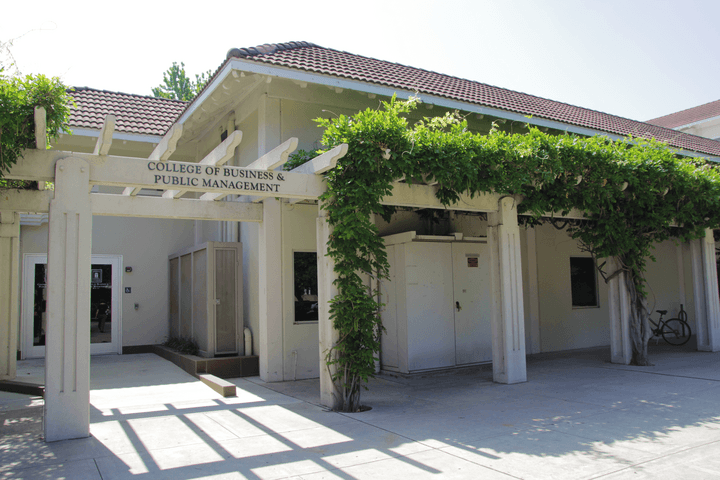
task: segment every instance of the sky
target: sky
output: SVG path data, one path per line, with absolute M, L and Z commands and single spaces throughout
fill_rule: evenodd
M 84 86 L 113 91 L 149 95 L 173 62 L 184 62 L 189 76 L 218 68 L 230 48 L 306 40 L 321 46 L 455 76 L 638 120 L 646 120 L 720 99 L 720 1 L 714 0 L 457 0 L 267 1 L 263 2 L 240 0 L 189 3 L 193 8 L 180 6 L 185 2 L 124 1 L 120 2 L 27 0 L 4 5 L 0 19 L 0 42 L 7 43 L 21 73 L 57 76 L 68 86 Z

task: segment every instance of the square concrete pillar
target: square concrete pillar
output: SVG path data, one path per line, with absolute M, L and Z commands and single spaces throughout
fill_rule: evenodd
M 691 242 L 693 286 L 697 340 L 697 349 L 703 351 L 716 352 L 720 351 L 720 298 L 718 294 L 718 285 L 715 252 L 715 243 L 712 229 L 707 229 L 704 237 Z
M 327 254 L 328 248 L 327 244 L 332 233 L 332 228 L 328 223 L 326 218 L 327 212 L 321 208 L 320 203 L 317 221 L 318 303 L 319 323 L 318 321 L 320 363 L 319 368 L 320 378 L 321 402 L 324 406 L 335 409 L 339 406 L 339 397 L 336 393 L 332 377 L 337 371 L 337 367 L 333 365 L 328 368 L 327 363 L 328 354 L 339 338 L 338 332 L 334 327 L 330 315 L 330 301 L 337 293 L 337 289 L 333 282 L 337 277 L 334 271 L 335 262 Z
M 263 201 L 263 221 L 259 226 L 259 324 L 259 358 L 260 376 L 263 381 L 270 382 L 283 381 L 283 321 L 282 300 L 283 296 L 282 285 L 282 222 L 281 201 L 274 198 L 268 198 Z M 263 155 L 282 142 L 280 124 L 281 114 L 280 99 L 271 98 L 265 93 L 260 96 L 258 107 L 258 156 Z M 293 292 L 287 292 L 289 296 Z
M 625 275 L 621 273 L 612 278 L 608 283 L 608 300 L 610 319 L 611 363 L 622 364 L 629 365 L 632 358 L 632 345 L 630 337 L 629 319 L 630 317 L 630 299 L 626 284 Z M 619 268 L 619 264 L 615 258 L 611 258 L 607 259 L 608 274 L 611 275 Z
M 7 211 L 0 211 L 0 380 L 8 380 L 16 378 L 16 364 L 19 315 L 19 288 L 20 256 L 19 236 L 20 232 L 20 216 L 17 212 Z
M 500 383 L 514 384 L 527 381 L 525 343 L 523 294 L 520 237 L 517 219 L 516 200 L 511 197 L 500 198 L 497 212 L 488 214 L 488 241 L 491 253 L 491 275 L 494 301 L 492 329 L 493 341 L 493 381 Z
M 266 198 L 263 203 L 263 221 L 259 226 L 259 279 L 260 283 L 259 294 L 259 374 L 262 380 L 266 382 L 283 381 L 283 355 L 282 295 L 281 214 L 281 204 L 279 200 L 274 198 Z
M 50 203 L 49 213 L 47 326 L 45 371 L 44 426 L 45 438 L 48 442 L 89 436 L 90 334 L 90 314 L 92 218 L 89 188 L 89 164 L 81 159 L 71 157 L 59 160 L 56 164 L 54 198 Z

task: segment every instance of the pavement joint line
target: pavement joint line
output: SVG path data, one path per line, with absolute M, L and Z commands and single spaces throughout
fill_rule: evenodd
M 344 412 L 337 412 L 346 417 L 354 419 L 359 422 L 405 439 L 411 442 L 420 444 L 431 450 L 434 450 L 454 457 L 496 472 L 506 475 L 511 478 L 521 479 L 523 477 L 517 477 L 513 475 L 464 458 L 443 450 L 444 449 L 453 445 L 448 445 L 445 447 L 434 447 L 425 443 L 424 441 L 418 440 L 396 432 L 387 429 L 377 425 L 375 425 L 354 417 L 350 417 Z M 412 454 L 405 455 L 398 454 L 398 456 L 406 457 Z M 528 428 L 523 428 L 519 430 L 526 430 L 533 426 L 528 426 Z M 365 463 L 374 463 L 380 460 L 369 462 Z
M 100 480 L 103 480 L 103 477 L 99 467 L 97 463 L 97 458 L 93 458 L 93 461 L 98 472 L 98 474 L 100 478 Z
M 524 477 L 518 477 L 509 473 L 484 465 L 468 459 L 443 450 L 438 448 L 439 449 L 434 449 L 440 451 L 445 454 L 452 456 L 461 460 L 466 461 L 473 464 L 501 474 L 511 478 L 516 478 L 514 479 L 522 480 Z M 443 447 L 446 448 L 448 447 Z
M 696 448 L 713 444 L 720 443 L 720 440 L 716 440 L 701 444 L 686 447 L 674 451 L 659 455 L 653 458 L 639 462 L 633 464 L 612 472 L 608 472 L 594 477 L 591 477 L 587 480 L 592 480 L 614 474 L 643 465 L 662 459 L 669 457 L 692 450 Z

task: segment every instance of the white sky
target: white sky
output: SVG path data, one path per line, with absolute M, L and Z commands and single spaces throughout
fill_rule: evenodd
M 222 63 L 229 48 L 304 40 L 326 47 L 461 77 L 638 120 L 645 120 L 720 99 L 720 1 L 712 0 L 454 0 L 270 1 L 161 2 L 128 0 L 123 2 L 27 0 L 5 4 L 0 11 L 0 41 L 13 40 L 12 52 L 22 73 L 40 73 L 61 77 L 65 84 L 147 95 L 162 81 L 162 73 L 175 61 L 184 61 L 189 75 L 215 69 Z

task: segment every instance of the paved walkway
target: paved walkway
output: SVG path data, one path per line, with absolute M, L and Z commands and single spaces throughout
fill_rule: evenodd
M 0 479 L 241 479 L 277 479 L 454 478 L 485 479 L 678 478 L 701 479 L 720 478 L 720 353 L 703 353 L 660 346 L 651 349 L 655 367 L 629 367 L 607 364 L 608 350 L 600 349 L 530 358 L 528 365 L 529 382 L 512 386 L 493 384 L 488 369 L 469 370 L 457 375 L 431 375 L 406 379 L 384 376 L 373 381 L 362 399 L 373 410 L 356 414 L 331 413 L 318 406 L 318 380 L 265 384 L 256 378 L 233 380 L 239 388 L 237 397 L 226 399 L 163 359 L 150 354 L 92 357 L 91 438 L 46 444 L 42 440 L 42 399 L 0 392 Z M 19 380 L 42 377 L 42 362 L 21 362 Z

